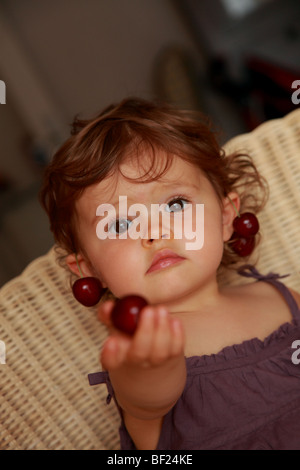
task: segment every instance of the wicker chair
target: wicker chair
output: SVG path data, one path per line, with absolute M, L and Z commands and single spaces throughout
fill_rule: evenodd
M 70 292 L 69 277 L 65 270 L 57 266 L 54 248 L 49 253 L 33 261 L 22 274 L 5 285 L 0 291 L 0 339 L 6 350 L 6 364 L 0 364 L 0 450 L 60 450 L 119 449 L 118 433 L 119 417 L 114 405 L 106 406 L 106 386 L 90 387 L 86 374 L 100 370 L 98 359 L 100 348 L 106 336 L 106 330 L 96 319 L 94 310 L 81 307 L 73 298 Z M 236 137 L 226 145 L 226 149 L 244 149 L 252 155 L 258 167 L 270 184 L 270 198 L 266 208 L 260 216 L 262 239 L 258 252 L 258 269 L 265 273 L 270 271 L 292 274 L 285 280 L 288 286 L 300 292 L 300 245 L 299 240 L 300 218 L 300 108 L 283 118 L 266 122 L 250 133 Z

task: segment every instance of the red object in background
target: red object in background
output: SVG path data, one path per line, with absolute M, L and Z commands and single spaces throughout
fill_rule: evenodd
M 281 94 L 287 93 L 291 96 L 291 85 L 293 81 L 300 78 L 300 72 L 289 70 L 280 66 L 265 61 L 261 59 L 252 57 L 246 61 L 246 66 L 249 71 L 257 74 L 257 80 L 261 79 L 265 79 L 267 81 L 261 83 L 262 88 L 268 91 L 270 85 L 275 91 L 275 86 L 277 91 L 281 92 Z
M 249 94 L 246 101 L 246 105 L 243 109 L 243 115 L 249 129 L 252 130 L 264 121 L 282 117 L 298 107 L 292 102 L 292 95 L 294 91 L 292 87 L 293 82 L 300 79 L 300 71 L 292 70 L 286 68 L 262 59 L 255 57 L 249 57 L 245 63 L 245 67 L 249 82 Z
M 219 56 L 212 61 L 209 72 L 210 82 L 214 87 L 233 100 L 246 125 L 247 129 L 252 130 L 265 121 L 282 117 L 295 109 L 300 105 L 293 103 L 292 96 L 295 90 L 292 86 L 294 82 L 300 80 L 300 62 L 299 65 L 299 70 L 292 70 L 266 60 L 253 56 L 249 56 L 243 61 L 244 74 L 244 78 L 239 81 L 233 79 L 230 73 L 228 64 L 225 57 Z

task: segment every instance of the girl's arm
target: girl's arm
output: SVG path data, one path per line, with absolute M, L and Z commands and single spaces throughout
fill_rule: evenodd
M 184 354 L 184 340 L 183 329 L 179 320 L 171 316 L 163 306 L 150 307 L 143 308 L 137 330 L 132 338 L 117 331 L 112 331 L 102 350 L 101 361 L 104 369 L 108 370 L 118 404 L 123 410 L 125 425 L 137 448 L 142 449 L 155 449 L 157 444 L 164 415 L 172 408 L 182 393 L 185 385 L 186 375 L 186 370 Z M 106 302 L 99 313 L 100 319 L 108 325 L 113 303 Z

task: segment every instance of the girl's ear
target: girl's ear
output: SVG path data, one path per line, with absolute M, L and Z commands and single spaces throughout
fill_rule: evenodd
M 80 254 L 69 254 L 66 258 L 66 262 L 68 267 L 70 271 L 77 275 L 79 277 L 95 277 L 95 273 L 93 272 L 91 267 L 88 261 Z M 103 280 L 98 277 L 100 276 L 96 276 L 100 281 L 102 285 L 103 289 L 107 287 L 107 285 Z
M 223 226 L 223 240 L 224 242 L 228 241 L 231 237 L 233 232 L 233 220 L 238 216 L 240 207 L 240 202 L 239 195 L 235 192 L 230 192 L 223 200 L 223 210 L 222 214 Z
M 71 272 L 75 274 L 79 277 L 84 277 L 93 276 L 93 275 L 89 266 L 89 265 L 81 254 L 69 254 L 66 259 L 66 262 Z M 77 257 L 77 262 L 76 260 Z

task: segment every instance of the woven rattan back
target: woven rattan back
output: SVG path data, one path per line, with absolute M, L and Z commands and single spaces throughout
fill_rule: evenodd
M 266 122 L 250 133 L 235 137 L 224 147 L 227 152 L 235 149 L 244 150 L 252 156 L 261 174 L 266 178 L 269 188 L 269 199 L 264 209 L 259 215 L 261 242 L 249 261 L 255 263 L 258 269 L 265 273 L 271 271 L 291 275 L 284 280 L 288 286 L 300 291 L 300 239 L 299 235 L 300 225 L 300 108 L 283 118 Z M 235 277 L 229 275 L 227 279 Z
M 98 359 L 100 348 L 107 331 L 96 319 L 95 312 L 82 306 L 75 301 L 70 293 L 69 276 L 64 269 L 56 264 L 55 251 L 51 250 L 48 254 L 29 265 L 23 274 L 3 287 L 0 292 L 0 337 L 6 346 L 6 364 L 0 366 L 0 449 L 118 449 L 118 415 L 114 406 L 106 406 L 106 386 L 90 387 L 87 378 L 88 373 L 100 370 Z

